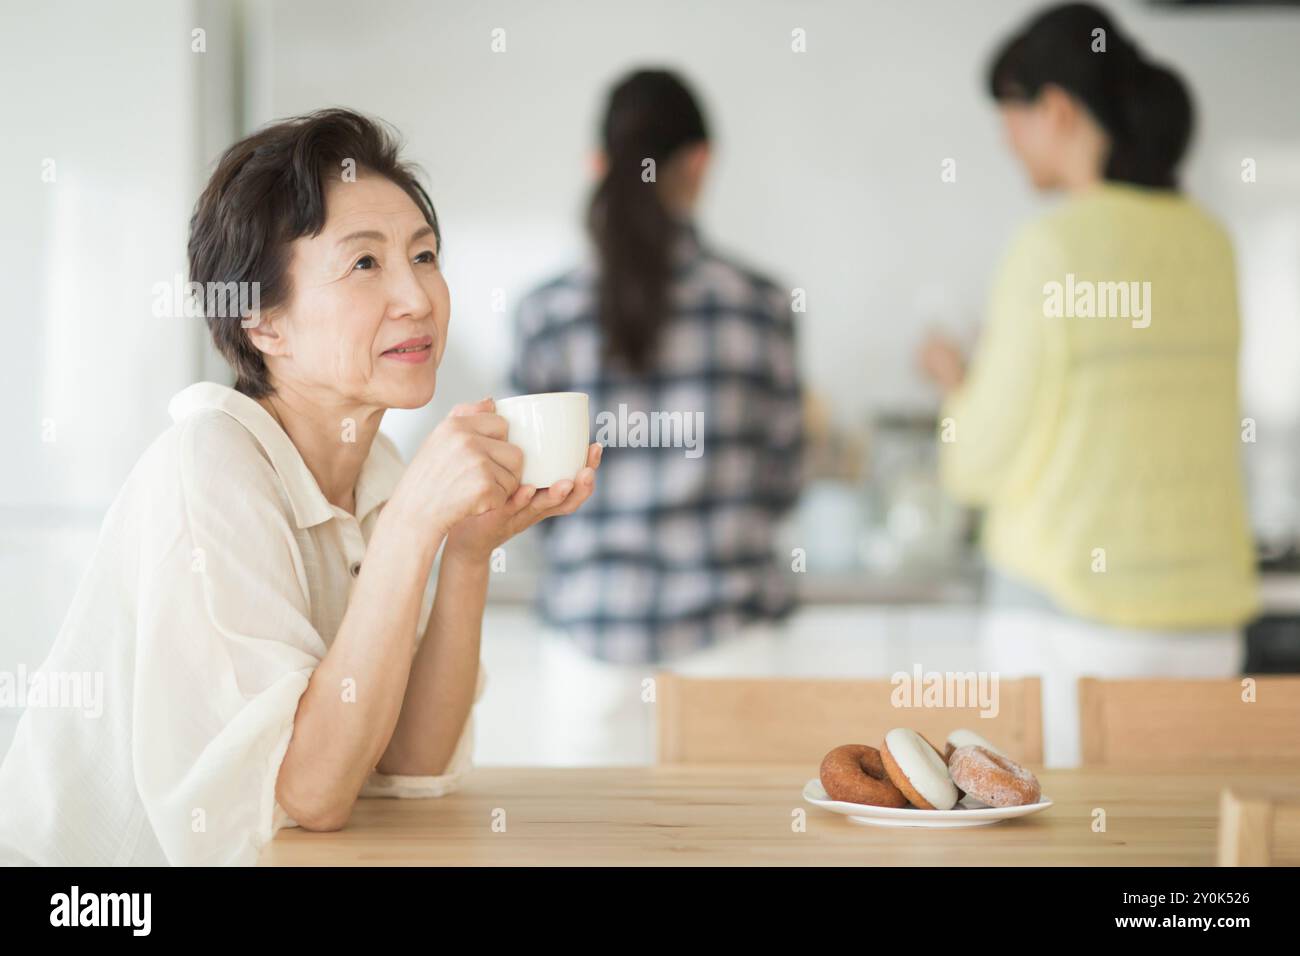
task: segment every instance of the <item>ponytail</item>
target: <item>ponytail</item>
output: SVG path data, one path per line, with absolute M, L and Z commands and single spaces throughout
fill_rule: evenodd
M 1112 145 L 1105 172 L 1107 179 L 1157 188 L 1176 189 L 1177 183 L 1174 171 L 1189 145 L 1193 119 L 1193 106 L 1186 87 L 1174 73 L 1163 67 L 1142 59 L 1135 52 L 1135 61 L 1125 79 L 1126 86 L 1122 93 L 1119 129 L 1111 133 Z
M 664 71 L 640 71 L 621 81 L 611 93 L 601 133 L 607 161 L 605 172 L 590 201 L 587 221 L 600 265 L 597 293 L 598 313 L 606 358 L 621 359 L 633 371 L 646 370 L 668 312 L 673 246 L 680 227 L 659 196 L 656 179 L 680 147 L 708 139 L 703 117 L 691 93 L 679 79 Z M 646 160 L 654 160 L 655 178 L 648 181 Z

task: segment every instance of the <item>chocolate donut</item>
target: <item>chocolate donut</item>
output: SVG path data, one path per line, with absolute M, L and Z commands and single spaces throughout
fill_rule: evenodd
M 819 774 L 822 785 L 829 797 L 834 800 L 869 805 L 898 808 L 907 807 L 907 799 L 890 781 L 885 772 L 880 751 L 867 745 L 850 744 L 836 747 L 825 756 L 821 764 Z
M 1041 796 L 1040 784 L 1031 772 L 1008 758 L 981 746 L 968 745 L 954 749 L 949 762 L 949 773 L 956 784 L 979 801 L 992 807 L 1010 807 L 1037 803 Z

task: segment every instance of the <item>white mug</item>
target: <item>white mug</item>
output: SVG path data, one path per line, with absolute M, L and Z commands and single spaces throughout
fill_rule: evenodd
M 496 413 L 506 419 L 509 425 L 507 440 L 524 451 L 524 462 L 521 483 L 541 489 L 566 479 L 573 480 L 586 464 L 589 439 L 588 394 L 579 392 L 550 392 L 510 397 L 495 401 Z

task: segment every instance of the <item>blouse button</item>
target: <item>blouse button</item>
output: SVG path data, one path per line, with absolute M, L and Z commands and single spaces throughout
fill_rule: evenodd
M 351 576 L 355 578 L 358 577 L 361 569 L 361 562 L 353 562 L 349 568 Z

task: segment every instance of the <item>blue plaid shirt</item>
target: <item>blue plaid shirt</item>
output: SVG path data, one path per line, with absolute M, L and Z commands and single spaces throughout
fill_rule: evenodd
M 656 663 L 707 646 L 745 622 L 785 617 L 794 607 L 792 571 L 773 552 L 774 522 L 793 505 L 803 481 L 802 388 L 797 368 L 795 335 L 789 291 L 705 248 L 692 224 L 684 224 L 674 249 L 675 269 L 670 295 L 672 314 L 661 332 L 651 372 L 639 374 L 601 356 L 602 336 L 595 312 L 596 268 L 590 261 L 530 292 L 519 306 L 510 382 L 518 393 L 577 391 L 588 393 L 593 439 L 606 445 L 595 492 L 578 513 L 537 524 L 547 562 L 538 595 L 538 613 L 595 658 L 622 663 Z M 698 448 L 670 447 L 670 438 L 683 432 L 661 430 L 658 448 L 646 443 L 652 438 L 617 426 L 654 413 L 681 413 L 673 420 L 702 424 Z

